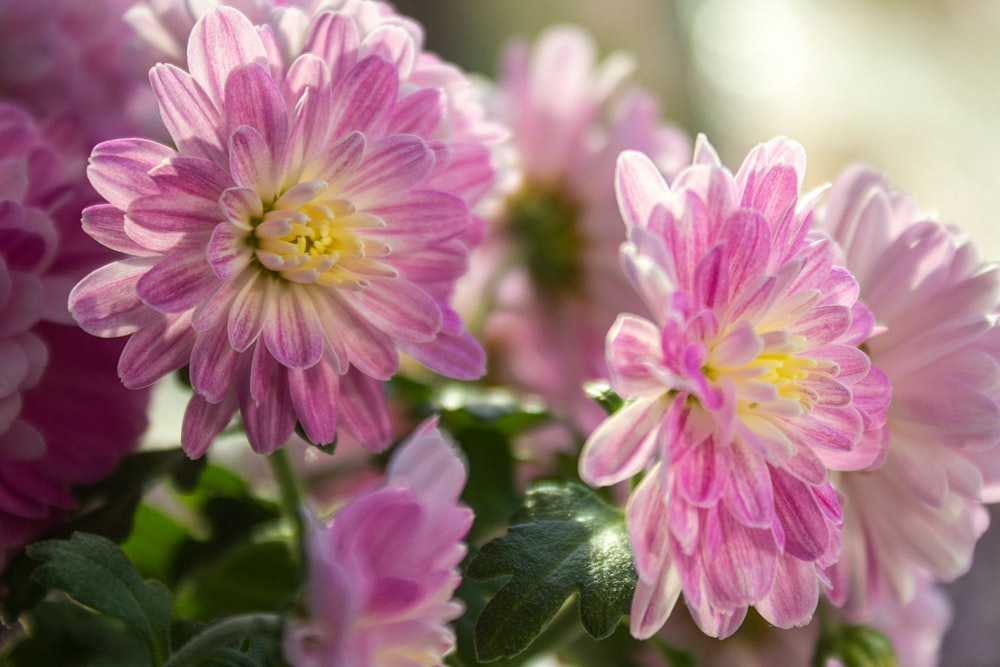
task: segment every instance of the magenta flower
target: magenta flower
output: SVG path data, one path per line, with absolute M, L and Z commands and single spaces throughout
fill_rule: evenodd
M 109 253 L 79 231 L 79 217 L 83 201 L 94 197 L 83 181 L 82 158 L 78 164 L 67 163 L 20 108 L 0 103 L 0 346 L 0 570 L 10 555 L 64 518 L 77 504 L 70 487 L 96 481 L 109 474 L 121 457 L 134 448 L 145 426 L 148 392 L 128 392 L 115 380 L 115 361 L 122 348 L 117 342 L 94 339 L 74 326 L 65 304 L 70 286 Z
M 462 615 L 463 605 L 451 597 L 460 580 L 457 568 L 467 549 L 461 541 L 471 526 L 472 512 L 457 503 L 467 475 L 457 453 L 436 428 L 436 420 L 429 420 L 392 457 L 383 486 L 350 501 L 328 526 L 315 526 L 308 535 L 309 577 L 306 588 L 307 620 L 290 624 L 285 637 L 285 656 L 295 667 L 410 667 L 440 665 L 456 639 L 445 623 Z
M 912 599 L 924 575 L 941 582 L 956 578 L 970 567 L 974 545 L 988 522 L 980 501 L 984 475 L 995 477 L 1000 424 L 1000 333 L 995 324 L 1000 295 L 1000 276 L 995 265 L 982 263 L 972 242 L 959 231 L 918 214 L 913 199 L 892 188 L 886 176 L 871 168 L 859 165 L 847 170 L 836 180 L 817 223 L 843 246 L 847 266 L 858 278 L 861 299 L 875 316 L 879 330 L 863 343 L 874 364 L 889 377 L 894 397 L 888 411 L 889 450 L 882 467 L 859 474 L 838 474 L 833 480 L 845 503 L 842 559 L 831 569 L 832 599 L 854 615 L 867 616 L 887 605 L 898 606 Z
M 448 101 L 441 89 L 404 82 L 417 54 L 415 41 L 404 30 L 375 30 L 362 41 L 352 16 L 330 11 L 316 17 L 304 53 L 285 66 L 268 28 L 256 29 L 241 13 L 225 7 L 207 14 L 195 27 L 188 43 L 189 73 L 169 64 L 155 67 L 150 79 L 177 149 L 133 138 L 100 144 L 91 155 L 90 180 L 109 203 L 86 209 L 83 224 L 96 239 L 132 256 L 92 273 L 73 290 L 70 307 L 84 329 L 101 336 L 130 335 L 118 368 L 125 385 L 140 388 L 185 365 L 195 392 L 184 418 L 183 445 L 191 457 L 201 455 L 239 407 L 252 448 L 265 453 L 283 445 L 298 422 L 313 443 L 331 442 L 340 429 L 373 449 L 389 443 L 389 424 L 380 383 L 398 370 L 400 351 L 438 372 L 465 380 L 483 374 L 484 354 L 447 301 L 454 281 L 466 271 L 468 246 L 478 232 L 464 197 L 447 188 L 448 177 L 462 173 L 441 122 Z M 473 181 L 490 173 L 488 163 L 468 166 Z M 464 178 L 455 190 L 470 186 Z
M 884 412 L 889 386 L 856 346 L 873 331 L 871 314 L 857 300 L 857 284 L 845 269 L 834 266 L 834 245 L 810 234 L 811 201 L 798 202 L 805 155 L 800 145 L 780 138 L 755 148 L 733 178 L 703 136 L 698 138 L 693 163 L 669 185 L 644 155 L 628 151 L 619 158 L 616 185 L 630 240 L 622 247 L 624 269 L 654 316 L 651 321 L 632 314 L 621 315 L 608 335 L 607 354 L 613 388 L 629 401 L 624 408 L 603 422 L 589 438 L 579 461 L 582 478 L 601 487 L 647 472 L 631 498 L 626 512 L 640 578 L 632 605 L 631 630 L 638 637 L 649 637 L 664 624 L 682 590 L 696 622 L 709 635 L 724 637 L 734 632 L 751 604 L 772 624 L 786 628 L 807 623 L 816 607 L 822 570 L 838 556 L 841 510 L 826 469 L 863 469 L 882 457 Z
M 482 335 L 491 353 L 491 369 L 497 381 L 545 397 L 552 407 L 569 417 L 581 431 L 588 432 L 601 421 L 602 411 L 581 391 L 585 380 L 608 377 L 602 348 L 604 335 L 619 312 L 641 306 L 618 267 L 618 247 L 625 239 L 614 197 L 613 180 L 615 158 L 624 149 L 637 149 L 652 155 L 671 177 L 690 156 L 690 141 L 677 129 L 660 123 L 658 103 L 633 82 L 631 58 L 619 52 L 598 65 L 591 35 L 575 27 L 561 26 L 545 30 L 531 47 L 521 40 L 506 47 L 492 101 L 496 117 L 511 127 L 508 150 L 515 182 L 497 212 L 483 245 L 475 252 L 467 299 L 476 310 L 489 303 Z
M 132 132 L 149 131 L 154 107 L 144 69 L 138 66 L 132 51 L 132 35 L 122 16 L 133 0 L 90 0 L 86 2 L 59 0 L 0 0 L 0 97 L 23 106 L 58 134 L 59 147 L 87 151 L 98 141 L 118 136 L 124 131 Z

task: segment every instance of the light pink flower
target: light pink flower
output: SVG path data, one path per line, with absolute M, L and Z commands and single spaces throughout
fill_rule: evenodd
M 120 458 L 134 447 L 145 426 L 148 392 L 128 392 L 115 379 L 115 361 L 122 348 L 117 342 L 95 339 L 74 326 L 65 303 L 71 285 L 110 254 L 79 231 L 79 217 L 84 201 L 96 198 L 84 181 L 82 154 L 77 164 L 65 161 L 22 109 L 0 102 L 0 569 L 9 555 L 65 517 L 76 504 L 70 487 L 96 481 L 111 472 Z
M 594 40 L 579 27 L 561 26 L 548 29 L 531 46 L 523 41 L 512 42 L 504 52 L 497 84 L 491 101 L 496 117 L 511 127 L 510 141 L 504 146 L 515 179 L 495 214 L 483 245 L 475 252 L 466 297 L 478 310 L 489 304 L 482 332 L 491 357 L 491 371 L 498 382 L 544 396 L 551 406 L 571 418 L 577 428 L 586 433 L 600 422 L 603 411 L 581 391 L 585 380 L 607 377 L 602 338 L 619 312 L 640 306 L 618 266 L 618 247 L 625 238 L 614 197 L 613 180 L 615 158 L 624 149 L 637 149 L 652 155 L 671 177 L 690 156 L 690 142 L 678 129 L 661 123 L 657 101 L 634 83 L 631 58 L 619 52 L 598 65 Z
M 879 330 L 862 344 L 876 366 L 888 376 L 894 391 L 888 413 L 889 449 L 884 465 L 870 471 L 835 475 L 834 483 L 844 499 L 843 555 L 832 569 L 832 599 L 853 614 L 868 615 L 888 603 L 897 606 L 913 599 L 919 578 L 926 575 L 937 581 L 948 581 L 968 570 L 976 541 L 986 526 L 986 516 L 979 502 L 984 470 L 993 477 L 998 455 L 995 445 L 1000 439 L 1000 332 L 995 325 L 1000 289 L 1000 276 L 995 265 L 982 262 L 972 242 L 957 230 L 919 214 L 912 198 L 894 189 L 884 175 L 870 167 L 858 166 L 846 170 L 835 182 L 817 223 L 843 246 L 847 266 L 859 280 L 860 298 L 875 316 Z
M 24 106 L 53 131 L 58 128 L 60 146 L 88 151 L 97 141 L 146 130 L 149 111 L 154 108 L 145 73 L 134 56 L 134 37 L 122 17 L 132 0 L 90 0 L 83 2 L 60 0 L 0 0 L 0 97 Z
M 462 615 L 463 605 L 451 597 L 460 580 L 457 568 L 466 551 L 462 540 L 471 526 L 472 512 L 456 503 L 467 478 L 457 453 L 436 428 L 436 420 L 429 420 L 392 457 L 383 486 L 354 499 L 336 514 L 331 525 L 312 527 L 308 536 L 309 578 L 305 591 L 309 619 L 291 624 L 285 636 L 285 656 L 296 667 L 410 667 L 440 665 L 456 639 L 445 623 Z
M 872 331 L 872 316 L 857 300 L 857 284 L 845 269 L 834 266 L 834 244 L 810 234 L 811 201 L 798 202 L 805 154 L 797 143 L 779 138 L 753 149 L 734 178 L 702 136 L 698 138 L 693 165 L 679 174 L 668 188 L 655 166 L 643 155 L 628 151 L 619 158 L 616 185 L 630 240 L 621 248 L 624 269 L 653 314 L 653 321 L 631 314 L 621 315 L 608 335 L 607 354 L 613 388 L 629 402 L 590 435 L 579 462 L 582 477 L 592 485 L 610 485 L 646 471 L 628 504 L 627 518 L 640 578 L 632 605 L 631 630 L 638 637 L 648 637 L 663 625 L 681 591 L 699 626 L 709 635 L 724 637 L 736 630 L 750 604 L 775 626 L 790 627 L 807 623 L 816 607 L 823 568 L 831 564 L 839 552 L 840 507 L 826 470 L 865 468 L 881 457 L 888 385 L 857 347 Z
M 405 31 L 385 29 L 362 38 L 353 16 L 328 11 L 315 18 L 304 54 L 285 64 L 267 26 L 257 30 L 242 13 L 223 6 L 198 21 L 187 44 L 190 73 L 171 65 L 157 65 L 150 77 L 176 148 L 130 138 L 99 145 L 91 155 L 90 180 L 109 203 L 85 210 L 84 226 L 96 239 L 133 256 L 92 273 L 73 290 L 70 307 L 84 328 L 100 336 L 131 335 L 118 367 L 125 385 L 138 388 L 188 364 L 195 394 L 184 417 L 183 444 L 190 455 L 199 457 L 239 407 L 252 448 L 266 453 L 284 444 L 298 422 L 312 442 L 331 442 L 340 429 L 373 449 L 388 444 L 390 429 L 381 384 L 398 370 L 400 351 L 440 373 L 467 380 L 483 373 L 484 354 L 448 303 L 451 287 L 467 266 L 468 243 L 477 237 L 477 226 L 463 197 L 448 188 L 446 175 L 460 176 L 447 134 L 429 138 L 413 133 L 439 127 L 447 103 L 442 89 L 405 83 L 418 47 Z M 469 167 L 470 173 L 489 182 L 489 163 Z

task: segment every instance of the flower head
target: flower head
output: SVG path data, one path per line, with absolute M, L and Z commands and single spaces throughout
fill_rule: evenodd
M 442 664 L 443 656 L 454 646 L 455 636 L 445 624 L 462 614 L 463 606 L 451 597 L 460 580 L 457 568 L 466 551 L 462 540 L 471 525 L 472 511 L 457 504 L 467 474 L 453 446 L 446 442 L 431 420 L 420 427 L 391 459 L 384 485 L 350 501 L 327 526 L 316 526 L 309 532 L 309 578 L 306 602 L 310 618 L 292 625 L 285 637 L 286 657 L 297 667 L 342 666 L 346 667 L 429 666 Z
M 618 267 L 617 251 L 624 235 L 614 198 L 613 179 L 615 157 L 624 149 L 637 149 L 654 156 L 671 177 L 689 156 L 690 142 L 679 130 L 660 122 L 657 101 L 634 83 L 632 58 L 620 52 L 597 64 L 594 40 L 580 28 L 559 25 L 543 32 L 532 45 L 515 40 L 505 50 L 491 103 L 495 116 L 511 127 L 510 140 L 505 144 L 514 178 L 492 221 L 483 245 L 476 252 L 468 293 L 477 304 L 492 303 L 482 328 L 496 380 L 545 397 L 552 407 L 569 416 L 581 430 L 589 431 L 600 421 L 601 411 L 580 390 L 585 381 L 608 376 L 603 356 L 603 336 L 619 312 L 640 306 Z
M 887 384 L 856 345 L 872 332 L 872 317 L 857 300 L 857 285 L 847 271 L 834 265 L 833 243 L 810 234 L 811 202 L 798 203 L 805 155 L 799 145 L 780 138 L 755 148 L 734 178 L 702 136 L 698 140 L 693 163 L 668 186 L 647 157 L 627 151 L 618 161 L 617 192 L 630 239 L 622 248 L 623 267 L 652 314 L 652 321 L 632 314 L 621 315 L 608 335 L 607 353 L 612 385 L 629 402 L 594 431 L 585 445 L 580 464 L 582 478 L 595 485 L 611 485 L 645 470 L 646 475 L 630 499 L 627 514 L 640 579 L 632 606 L 632 633 L 647 638 L 664 623 L 682 589 L 697 623 L 708 634 L 725 637 L 737 628 L 750 604 L 775 626 L 788 627 L 807 623 L 816 605 L 822 571 L 838 554 L 841 511 L 826 470 L 866 468 L 881 457 Z
M 117 342 L 94 339 L 74 325 L 65 304 L 70 286 L 109 253 L 79 231 L 79 216 L 83 201 L 94 197 L 83 181 L 82 158 L 76 164 L 63 158 L 23 109 L 0 103 L 0 349 L 0 569 L 10 554 L 64 518 L 77 502 L 70 492 L 73 485 L 97 481 L 112 470 L 120 458 L 134 447 L 145 426 L 146 392 L 129 392 L 115 381 L 115 360 L 122 348 Z
M 894 390 L 887 414 L 889 439 L 885 463 L 874 470 L 837 474 L 833 482 L 844 498 L 843 556 L 831 571 L 833 599 L 855 615 L 868 615 L 887 605 L 900 606 L 914 597 L 922 576 L 941 581 L 954 579 L 970 567 L 974 545 L 988 522 L 979 501 L 984 478 L 995 474 L 1000 425 L 1000 332 L 995 324 L 1000 297 L 1000 273 L 995 265 L 982 262 L 972 242 L 956 229 L 920 215 L 912 198 L 894 189 L 884 175 L 871 167 L 857 166 L 847 170 L 835 181 L 825 206 L 817 217 L 817 226 L 829 232 L 843 248 L 846 265 L 858 278 L 861 299 L 876 317 L 878 332 L 862 342 L 874 365 L 886 374 Z
M 449 377 L 474 378 L 483 373 L 484 354 L 448 303 L 452 284 L 466 270 L 468 245 L 478 234 L 465 197 L 447 186 L 454 179 L 458 191 L 490 173 L 488 162 L 461 166 L 462 147 L 452 145 L 442 126 L 448 91 L 411 82 L 418 45 L 406 31 L 389 28 L 365 34 L 352 15 L 329 10 L 315 17 L 303 53 L 286 64 L 271 29 L 258 29 L 233 8 L 221 7 L 198 21 L 188 41 L 188 72 L 168 64 L 154 67 L 151 81 L 176 149 L 136 138 L 101 143 L 91 155 L 90 179 L 108 203 L 87 209 L 83 224 L 94 237 L 132 257 L 95 271 L 74 289 L 70 307 L 84 328 L 100 336 L 131 335 L 118 367 L 125 385 L 138 388 L 188 364 L 195 394 L 184 417 L 183 444 L 191 456 L 200 456 L 239 407 L 253 449 L 266 453 L 285 443 L 298 422 L 312 442 L 332 442 L 339 428 L 373 448 L 388 444 L 389 428 L 380 382 L 397 371 L 400 351 Z

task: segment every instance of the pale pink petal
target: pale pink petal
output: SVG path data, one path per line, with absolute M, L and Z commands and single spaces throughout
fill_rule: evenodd
M 411 189 L 425 177 L 433 164 L 433 154 L 422 139 L 411 135 L 394 135 L 377 140 L 369 145 L 364 159 L 344 186 L 344 194 L 363 207 L 368 202 L 380 201 L 391 197 L 395 193 Z
M 268 350 L 282 364 L 290 368 L 308 368 L 317 363 L 322 355 L 324 339 L 319 318 L 308 295 L 303 289 L 296 285 L 287 286 L 279 285 L 276 292 L 269 295 L 269 312 L 263 324 L 263 340 Z
M 434 372 L 453 378 L 463 380 L 475 380 L 486 374 L 486 355 L 481 345 L 471 334 L 464 332 L 456 334 L 440 332 L 433 341 L 422 343 L 399 341 L 397 345 L 402 352 L 410 356 Z
M 188 403 L 183 420 L 181 440 L 185 452 L 193 459 L 199 458 L 206 453 L 212 441 L 228 424 L 237 408 L 236 393 L 231 391 L 220 403 L 211 403 L 198 395 L 192 396 Z
M 442 325 L 442 313 L 435 301 L 423 290 L 411 283 L 400 278 L 393 281 L 375 282 L 368 288 L 344 294 L 345 298 L 369 323 L 373 327 L 395 338 L 415 342 L 429 342 L 435 338 Z
M 241 367 L 241 356 L 229 343 L 225 325 L 220 325 L 209 331 L 202 332 L 196 337 L 191 353 L 189 373 L 191 384 L 196 393 L 202 396 L 210 403 L 219 403 L 224 399 L 234 385 Z
M 97 144 L 90 157 L 87 175 L 91 183 L 101 196 L 113 206 L 125 211 L 135 198 L 157 192 L 156 187 L 148 173 L 153 168 L 176 154 L 172 149 L 159 143 L 144 139 L 118 139 Z
M 220 222 L 213 232 L 207 248 L 206 256 L 213 272 L 218 278 L 227 279 L 234 277 L 251 263 L 252 251 L 247 241 L 246 231 L 228 222 Z
M 135 256 L 144 257 L 154 256 L 156 253 L 137 243 L 125 233 L 124 213 L 113 205 L 107 204 L 89 206 L 83 210 L 82 221 L 83 228 L 86 233 L 103 245 L 115 251 Z
M 311 442 L 319 444 L 328 444 L 336 441 L 340 378 L 336 371 L 321 361 L 308 369 L 294 368 L 288 370 L 288 379 L 292 402 L 299 421 L 306 435 Z
M 134 389 L 146 387 L 162 377 L 181 368 L 188 363 L 196 335 L 190 324 L 190 315 L 175 315 L 162 317 L 138 330 L 130 337 L 121 354 L 118 366 L 118 371 L 123 383 L 128 387 Z
M 244 125 L 235 129 L 229 139 L 229 167 L 234 179 L 238 185 L 256 191 L 261 200 L 270 200 L 275 196 L 277 185 L 274 168 L 275 156 L 263 136 L 255 128 Z
M 233 70 L 242 65 L 253 63 L 266 67 L 268 63 L 267 53 L 257 32 L 245 15 L 233 8 L 222 6 L 217 10 L 210 12 L 194 26 L 188 39 L 187 60 L 192 76 L 220 107 L 225 99 L 224 92 L 226 83 Z
M 606 486 L 629 478 L 641 470 L 649 461 L 657 441 L 657 433 L 666 415 L 667 408 L 661 395 L 651 395 L 637 400 L 621 409 L 602 423 L 588 438 L 580 456 L 579 467 L 581 478 L 589 484 L 596 486 Z
M 209 98 L 201 87 L 187 72 L 168 64 L 157 64 L 150 72 L 151 85 L 159 103 L 161 116 L 167 129 L 181 153 L 210 160 L 222 166 L 226 165 L 226 154 L 225 143 L 220 133 L 221 128 L 220 107 Z
M 149 324 L 157 317 L 156 313 L 140 300 L 136 291 L 136 283 L 154 264 L 156 260 L 149 258 L 123 260 L 106 265 L 96 270 L 83 279 L 70 293 L 69 302 L 70 311 L 83 329 L 95 335 L 106 337 L 116 337 L 132 333 Z
M 182 312 L 192 309 L 209 297 L 218 287 L 219 278 L 215 275 L 203 257 L 186 253 L 175 252 L 163 258 L 148 270 L 135 284 L 139 297 L 146 303 L 163 312 L 171 313 Z
M 778 567 L 775 583 L 768 595 L 756 603 L 756 609 L 768 622 L 780 628 L 801 627 L 809 622 L 817 609 L 819 588 L 814 564 L 786 556 L 778 559 Z
M 225 81 L 225 97 L 224 112 L 231 132 L 244 125 L 254 128 L 259 133 L 275 155 L 281 155 L 288 131 L 288 116 L 284 99 L 277 85 L 264 65 L 258 64 L 248 64 L 235 67 Z
M 670 387 L 664 386 L 662 372 L 658 372 L 662 364 L 662 349 L 659 329 L 647 320 L 629 315 L 620 315 L 608 333 L 607 362 L 616 389 L 627 396 L 635 396 L 664 391 Z
M 340 379 L 341 392 L 338 407 L 341 427 L 353 438 L 372 451 L 381 451 L 391 442 L 391 426 L 386 408 L 384 392 L 379 382 L 364 374 L 352 369 Z
M 331 133 L 336 137 L 356 131 L 368 133 L 375 129 L 392 107 L 396 99 L 400 84 L 398 70 L 393 64 L 376 56 L 370 56 L 360 61 L 341 79 L 336 83 L 333 93 L 334 107 L 329 111 L 335 120 Z

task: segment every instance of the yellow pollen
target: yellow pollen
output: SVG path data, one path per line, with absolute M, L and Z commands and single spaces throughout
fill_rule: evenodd
M 373 216 L 357 212 L 352 203 L 342 200 L 325 199 L 308 201 L 294 208 L 281 208 L 280 198 L 272 210 L 268 211 L 255 225 L 251 242 L 255 250 L 255 256 L 262 266 L 281 278 L 298 283 L 315 283 L 326 286 L 346 286 L 362 287 L 367 285 L 367 275 L 387 275 L 394 272 L 379 261 L 367 259 L 366 243 L 357 228 L 385 225 Z M 388 255 L 388 247 L 373 239 L 372 247 L 376 255 Z

